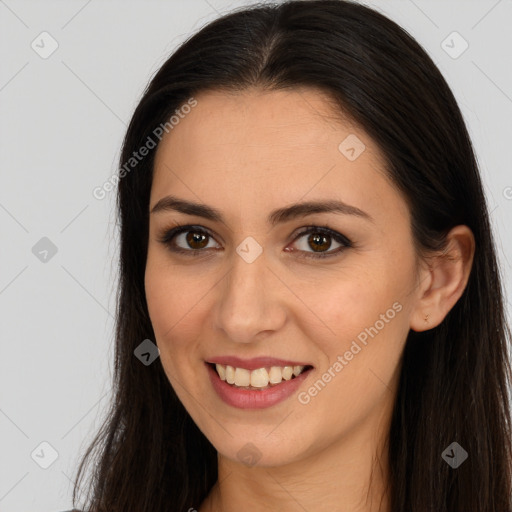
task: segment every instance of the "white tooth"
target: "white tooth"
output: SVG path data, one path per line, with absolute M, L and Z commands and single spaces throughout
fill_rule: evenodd
M 219 375 L 221 380 L 225 381 L 226 379 L 226 371 L 225 367 L 219 364 L 216 364 L 216 369 Z
M 259 387 L 264 387 L 268 385 L 269 381 L 269 376 L 267 371 L 265 368 L 261 368 L 252 371 L 250 375 L 250 382 L 251 386 L 261 388 Z
M 297 377 L 302 371 L 305 367 L 303 366 L 294 366 L 293 369 L 293 374 Z
M 235 378 L 234 382 L 236 386 L 244 387 L 250 385 L 251 377 L 249 370 L 248 370 L 241 368 L 236 368 L 235 371 Z
M 235 371 L 234 367 L 227 365 L 226 368 L 225 377 L 226 375 L 226 381 L 230 384 L 234 384 L 235 382 Z
M 282 375 L 283 379 L 288 380 L 289 380 L 292 378 L 293 372 L 293 367 L 291 366 L 285 366 L 282 371 Z
M 275 367 L 271 367 L 269 374 L 269 382 L 273 384 L 279 384 L 282 380 L 282 372 L 281 367 L 277 367 L 273 366 Z

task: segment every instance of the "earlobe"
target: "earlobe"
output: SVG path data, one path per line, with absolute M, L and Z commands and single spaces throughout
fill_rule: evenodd
M 460 225 L 453 228 L 447 235 L 446 249 L 440 253 L 430 257 L 431 264 L 428 271 L 431 275 L 419 282 L 419 297 L 415 308 L 410 317 L 410 327 L 413 331 L 420 332 L 434 328 L 441 323 L 462 295 L 467 284 L 474 259 L 475 245 L 474 236 L 468 226 Z

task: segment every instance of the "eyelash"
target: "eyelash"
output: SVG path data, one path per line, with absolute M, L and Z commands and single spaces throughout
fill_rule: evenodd
M 306 251 L 297 251 L 302 254 L 298 257 L 309 259 L 322 259 L 337 256 L 346 249 L 353 247 L 352 242 L 345 236 L 331 229 L 327 226 L 323 226 L 309 225 L 294 238 L 293 242 L 295 242 L 303 236 L 312 233 L 318 233 L 332 238 L 342 246 L 331 252 L 317 253 L 309 253 Z M 178 226 L 167 231 L 157 240 L 161 243 L 167 246 L 172 252 L 189 255 L 194 257 L 201 256 L 202 249 L 184 249 L 177 247 L 172 243 L 174 238 L 180 234 L 189 231 L 206 235 L 214 239 L 214 238 L 207 230 L 191 225 L 182 226 Z

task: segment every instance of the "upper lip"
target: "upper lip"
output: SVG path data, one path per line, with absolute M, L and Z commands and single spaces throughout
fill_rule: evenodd
M 253 370 L 261 368 L 276 366 L 282 367 L 287 366 L 313 366 L 308 363 L 287 360 L 263 356 L 249 359 L 244 359 L 234 356 L 221 356 L 217 357 L 214 357 L 208 360 L 209 363 L 227 365 L 238 368 L 241 368 L 249 370 Z

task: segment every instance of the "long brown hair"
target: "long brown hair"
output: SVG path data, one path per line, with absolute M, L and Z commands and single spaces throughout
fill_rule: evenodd
M 475 236 L 476 250 L 469 280 L 463 295 L 438 327 L 421 333 L 410 331 L 403 354 L 401 376 L 389 434 L 389 467 L 392 511 L 401 512 L 512 512 L 512 461 L 509 391 L 511 372 L 507 349 L 511 334 L 505 322 L 503 294 L 489 216 L 473 148 L 463 118 L 450 88 L 426 52 L 409 34 L 390 19 L 363 5 L 341 0 L 305 0 L 241 8 L 208 24 L 175 51 L 152 78 L 133 115 L 125 137 L 120 162 L 121 167 L 179 107 L 202 90 L 243 90 L 254 85 L 272 90 L 307 86 L 327 92 L 340 108 L 371 136 L 387 158 L 387 172 L 406 200 L 411 212 L 414 241 L 419 253 L 443 247 L 446 233 L 457 224 L 467 224 Z M 116 322 L 115 369 L 111 409 L 79 467 L 73 495 L 74 505 L 86 463 L 96 456 L 85 509 L 94 512 L 180 512 L 199 507 L 217 479 L 217 451 L 196 426 L 170 386 L 159 359 L 147 367 L 134 357 L 134 350 L 144 339 L 154 339 L 143 288 L 149 224 L 148 213 L 155 150 L 119 179 L 120 277 Z M 455 470 L 442 459 L 442 451 L 455 440 L 470 454 L 467 460 Z

